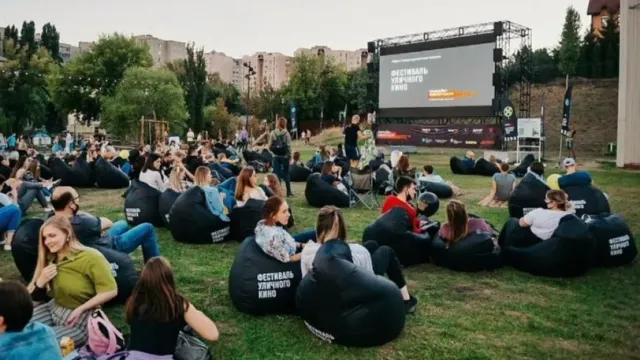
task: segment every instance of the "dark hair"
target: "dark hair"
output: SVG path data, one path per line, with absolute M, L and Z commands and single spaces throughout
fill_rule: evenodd
M 131 295 L 126 305 L 126 319 L 130 323 L 136 320 L 142 320 L 165 323 L 179 318 L 183 318 L 185 313 L 189 306 L 189 302 L 181 295 L 177 292 L 173 273 L 170 264 L 165 258 L 159 256 L 151 258 L 147 261 L 143 269 Z
M 54 209 L 55 210 L 60 211 L 64 209 L 68 204 L 74 200 L 74 197 L 72 193 L 68 191 L 61 193 L 57 198 L 52 196 L 50 200 L 51 204 Z
M 283 130 L 286 130 L 287 124 L 287 119 L 283 117 L 279 117 L 276 122 L 276 128 Z
M 540 176 L 543 176 L 544 174 L 544 165 L 540 162 L 533 162 L 530 166 L 530 171 Z
M 297 152 L 293 152 L 293 158 L 294 162 L 296 162 L 300 161 L 300 152 L 296 151 Z
M 332 174 L 332 170 L 334 165 L 334 162 L 330 161 L 325 161 L 323 164 L 321 172 L 322 175 L 328 174 Z
M 5 176 L 1 175 L 0 176 L 0 184 L 1 184 L 5 183 L 7 179 L 6 178 Z
M 272 196 L 264 202 L 262 209 L 262 216 L 265 221 L 265 225 L 275 225 L 273 218 L 278 212 L 284 203 L 284 201 L 281 197 L 277 196 Z
M 395 185 L 395 189 L 398 193 L 407 188 L 411 186 L 411 184 L 415 184 L 415 180 L 409 177 L 405 176 L 400 176 L 396 181 Z
M 71 162 L 75 162 L 77 160 L 77 156 L 76 156 L 72 154 L 71 154 L 67 156 L 66 161 L 67 163 Z
M 340 209 L 334 206 L 325 206 L 318 212 L 316 224 L 316 233 L 318 242 L 323 243 L 327 240 L 333 240 L 331 239 L 325 239 L 326 234 L 332 230 L 334 226 L 338 226 L 338 239 L 346 241 L 346 227 L 343 215 Z
M 409 170 L 410 166 L 409 160 L 408 156 L 404 155 L 401 155 L 396 165 L 396 168 L 403 172 L 407 172 Z
M 0 314 L 3 318 L 5 327 L 7 332 L 21 332 L 29 322 L 33 314 L 33 305 L 31 297 L 25 286 L 16 281 L 0 281 Z
M 464 203 L 457 200 L 450 200 L 446 206 L 446 216 L 449 227 L 449 231 L 447 235 L 447 241 L 448 245 L 451 245 L 468 234 L 468 223 L 469 217 Z
M 320 155 L 321 159 L 328 159 L 329 157 L 329 155 L 325 145 L 321 145 L 319 148 Z
M 147 155 L 142 171 L 143 173 L 149 170 L 156 171 L 160 171 L 153 167 L 153 163 L 157 160 L 160 159 L 160 155 L 159 155 L 155 153 L 150 153 L 152 154 Z
M 241 201 L 243 199 L 244 193 L 246 187 L 254 187 L 251 183 L 251 177 L 255 174 L 255 170 L 252 166 L 247 166 L 241 170 L 237 178 L 234 197 L 237 201 Z
M 10 178 L 15 178 L 18 170 L 22 168 L 27 159 L 27 157 L 25 156 L 20 156 L 13 169 L 10 175 Z
M 426 173 L 429 174 L 433 174 L 434 170 L 433 166 L 431 165 L 425 165 L 423 168 Z
M 510 168 L 509 164 L 505 163 L 501 163 L 500 166 L 501 171 L 505 172 L 509 171 Z

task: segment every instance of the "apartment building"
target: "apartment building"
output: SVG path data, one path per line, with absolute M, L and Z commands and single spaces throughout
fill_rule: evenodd
M 599 34 L 600 30 L 610 21 L 618 21 L 620 10 L 620 0 L 590 0 L 588 5 L 587 14 L 591 16 L 591 27 L 596 34 Z
M 4 47 L 3 49 L 4 43 L 4 32 L 5 28 L 4 27 L 0 27 L 0 56 L 4 54 Z
M 60 43 L 59 46 L 59 54 L 65 64 L 67 62 L 80 51 L 79 47 L 64 43 Z
M 134 38 L 141 42 L 146 43 L 149 47 L 149 51 L 153 59 L 154 66 L 161 66 L 167 63 L 177 60 L 181 60 L 187 58 L 186 43 L 176 41 L 159 39 L 147 34 L 148 35 L 142 35 L 134 36 Z
M 241 62 L 249 64 L 254 68 L 256 75 L 251 77 L 251 91 L 259 92 L 265 84 L 270 84 L 273 88 L 277 89 L 286 84 L 288 81 L 291 64 L 291 57 L 277 52 L 258 52 L 252 55 L 244 55 Z M 243 77 L 247 74 L 248 68 L 242 65 L 242 76 L 241 89 L 243 92 L 247 90 L 247 79 Z
M 330 58 L 337 63 L 342 64 L 349 70 L 354 70 L 366 66 L 367 63 L 368 53 L 366 49 L 358 49 L 353 51 L 345 50 L 334 50 L 326 46 L 315 46 L 311 48 L 300 48 L 295 51 L 293 55 L 298 56 L 303 54 L 312 55 L 323 56 L 328 59 Z

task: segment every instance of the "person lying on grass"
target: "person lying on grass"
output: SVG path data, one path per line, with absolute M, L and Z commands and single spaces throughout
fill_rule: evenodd
M 434 169 L 432 165 L 424 165 L 423 169 L 425 173 L 420 173 L 418 176 L 418 180 L 420 187 L 425 186 L 424 182 L 429 182 L 440 183 L 448 185 L 452 190 L 453 194 L 457 196 L 463 195 L 463 191 L 451 181 L 446 181 L 439 175 L 434 173 Z
M 284 263 L 299 261 L 301 257 L 299 250 L 303 248 L 305 243 L 316 240 L 316 234 L 313 229 L 304 231 L 293 236 L 288 233 L 284 227 L 289 221 L 290 215 L 288 203 L 278 196 L 272 196 L 263 204 L 262 213 L 263 218 L 258 223 L 255 229 L 255 240 L 258 246 L 268 255 Z
M 145 263 L 150 258 L 160 255 L 155 229 L 151 223 L 142 223 L 130 229 L 126 221 L 121 220 L 114 223 L 105 217 L 97 217 L 85 212 L 80 212 L 80 197 L 75 189 L 68 187 L 59 187 L 54 190 L 51 200 L 56 215 L 66 216 L 70 221 L 74 232 L 82 244 L 88 246 L 102 246 L 120 251 L 129 254 L 141 246 L 143 255 Z
M 387 275 L 392 282 L 399 288 L 402 295 L 407 313 L 414 313 L 417 303 L 417 299 L 409 293 L 401 265 L 393 249 L 388 246 L 380 246 L 374 241 L 367 241 L 363 245 L 355 244 L 348 244 L 352 257 L 353 263 L 363 268 L 367 271 L 382 276 Z M 323 244 L 331 243 L 331 245 L 346 244 L 346 224 L 341 210 L 333 206 L 326 206 L 318 211 L 316 223 L 317 242 L 310 241 L 305 244 L 301 254 L 301 261 L 302 277 L 312 270 L 315 257 L 318 250 Z
M 125 309 L 127 322 L 130 327 L 129 356 L 136 358 L 147 358 L 143 356 L 136 357 L 136 351 L 140 355 L 152 355 L 172 360 L 176 349 L 179 333 L 188 325 L 199 335 L 207 341 L 216 341 L 219 336 L 219 332 L 214 322 L 177 291 L 173 272 L 170 264 L 164 257 L 154 257 L 146 263 L 127 303 Z

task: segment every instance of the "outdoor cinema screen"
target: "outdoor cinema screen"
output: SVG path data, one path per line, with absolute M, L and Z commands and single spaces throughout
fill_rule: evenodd
M 493 55 L 495 42 L 457 47 L 453 47 L 390 55 L 380 56 L 379 109 L 416 108 L 431 108 L 484 107 L 491 106 L 494 97 L 493 74 L 495 65 Z

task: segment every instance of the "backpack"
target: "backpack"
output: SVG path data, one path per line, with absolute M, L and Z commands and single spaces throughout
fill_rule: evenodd
M 86 347 L 91 353 L 99 356 L 104 355 L 110 355 L 125 347 L 124 339 L 122 334 L 109 320 L 104 312 L 99 309 L 97 309 L 92 312 L 87 321 L 88 341 Z
M 275 139 L 271 142 L 270 150 L 274 155 L 279 156 L 287 156 L 288 154 L 288 147 L 286 141 L 286 131 L 285 133 L 277 134 Z

